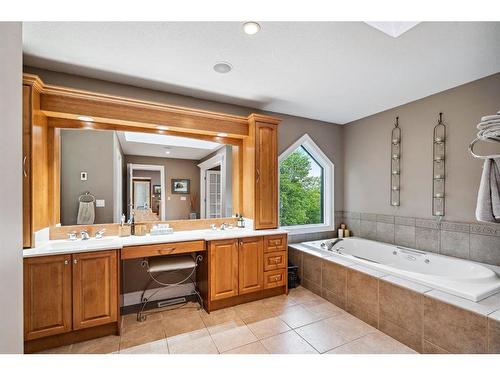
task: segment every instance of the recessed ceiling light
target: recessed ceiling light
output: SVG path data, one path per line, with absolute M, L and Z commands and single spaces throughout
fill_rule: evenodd
M 226 137 L 229 135 L 226 133 L 217 133 L 217 136 L 222 137 Z
M 253 22 L 253 21 L 251 22 L 247 22 L 243 24 L 243 29 L 245 33 L 249 35 L 253 35 L 260 31 L 260 26 L 257 22 Z
M 95 120 L 91 117 L 87 116 L 78 116 L 77 118 L 82 121 L 88 122 L 92 122 Z
M 213 69 L 218 73 L 224 74 L 229 72 L 232 70 L 232 66 L 230 63 L 226 62 L 219 62 L 214 65 Z

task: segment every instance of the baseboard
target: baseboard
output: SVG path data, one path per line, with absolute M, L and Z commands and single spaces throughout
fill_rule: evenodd
M 157 293 L 150 301 L 157 301 L 172 298 L 184 296 L 193 293 L 194 289 L 193 285 L 190 283 L 186 284 L 183 284 L 166 288 L 162 291 Z M 122 302 L 121 307 L 136 305 L 141 303 L 141 299 L 142 291 L 138 291 L 127 293 L 122 295 Z M 151 294 L 158 290 L 162 288 L 155 288 L 153 289 L 149 289 L 146 296 Z

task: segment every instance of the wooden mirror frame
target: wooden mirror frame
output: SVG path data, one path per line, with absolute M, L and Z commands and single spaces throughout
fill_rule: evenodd
M 255 179 L 255 164 L 253 160 L 255 152 L 254 124 L 264 124 L 274 128 L 281 122 L 278 118 L 253 113 L 246 117 L 182 107 L 147 101 L 109 95 L 46 84 L 36 75 L 23 74 L 23 86 L 31 92 L 23 91 L 23 120 L 24 136 L 23 140 L 24 162 L 29 156 L 29 170 L 28 187 L 24 186 L 24 196 L 23 209 L 25 218 L 24 222 L 25 244 L 27 235 L 33 236 L 34 232 L 47 227 L 54 233 L 63 232 L 65 227 L 56 227 L 60 222 L 60 129 L 87 129 L 144 132 L 193 138 L 238 146 L 233 157 L 238 170 L 233 179 L 233 210 L 250 218 L 254 217 L 253 205 L 242 199 L 244 193 L 255 194 L 252 183 Z M 80 120 L 81 115 L 94 118 L 92 122 Z M 46 182 L 46 186 L 33 186 Z M 187 220 L 190 224 L 195 225 L 193 220 Z M 26 128 L 30 136 L 26 137 Z M 205 222 L 199 224 L 207 226 Z

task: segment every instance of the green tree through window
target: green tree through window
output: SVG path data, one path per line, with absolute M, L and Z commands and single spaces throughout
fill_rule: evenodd
M 288 226 L 314 224 L 319 224 L 323 223 L 323 169 L 319 164 L 307 151 L 304 147 L 300 146 L 285 159 L 281 161 L 279 168 L 280 174 L 280 226 Z

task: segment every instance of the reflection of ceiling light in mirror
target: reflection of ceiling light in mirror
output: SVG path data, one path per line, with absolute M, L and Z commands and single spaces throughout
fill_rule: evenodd
M 377 29 L 394 38 L 397 38 L 421 22 L 364 22 L 372 27 Z
M 91 122 L 95 120 L 91 117 L 87 116 L 78 116 L 77 118 L 82 121 L 89 122 Z
M 226 137 L 229 135 L 226 133 L 217 133 L 217 136 L 222 137 Z
M 166 146 L 187 147 L 194 148 L 211 150 L 221 146 L 219 143 L 197 139 L 180 137 L 167 135 L 151 134 L 131 132 L 124 132 L 126 142 L 133 142 L 150 144 L 154 144 Z
M 159 127 L 158 125 L 158 129 L 163 130 L 169 130 L 169 127 L 168 126 L 164 126 L 160 125 Z

